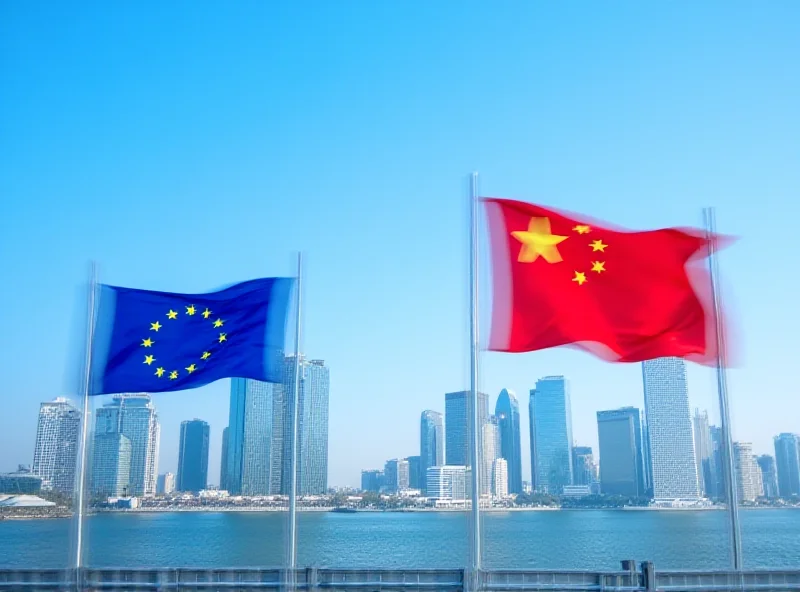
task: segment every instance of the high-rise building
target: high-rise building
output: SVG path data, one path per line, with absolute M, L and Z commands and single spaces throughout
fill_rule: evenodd
M 94 440 L 92 471 L 92 491 L 96 497 L 106 497 L 129 496 L 135 493 L 130 477 L 132 465 L 132 441 L 119 431 L 113 432 L 96 433 Z
M 593 451 L 591 447 L 581 446 L 574 446 L 572 454 L 573 474 L 573 485 L 590 485 L 596 481 L 596 477 Z
M 408 487 L 411 489 L 421 489 L 420 469 L 421 463 L 421 458 L 417 455 L 410 456 L 405 459 L 408 463 L 409 469 L 409 483 Z
M 699 489 L 701 494 L 706 497 L 713 498 L 717 497 L 716 481 L 713 463 L 714 459 L 713 450 L 713 445 L 707 411 L 701 411 L 697 408 L 693 417 L 695 461 L 697 468 Z
M 470 457 L 469 450 L 472 427 L 472 416 L 470 408 L 470 391 L 462 391 L 445 394 L 445 437 L 446 441 L 445 452 L 446 465 L 459 466 L 468 466 Z M 488 420 L 488 396 L 484 393 L 478 393 L 479 420 L 478 425 L 482 426 Z
M 775 456 L 777 468 L 778 486 L 780 497 L 788 499 L 794 496 L 800 496 L 800 436 L 792 433 L 782 433 L 774 438 Z
M 70 404 L 65 398 L 57 398 L 53 401 L 41 403 L 39 413 L 33 462 L 32 473 L 42 478 L 44 487 L 71 495 L 75 486 L 75 472 L 81 421 L 81 412 Z
M 369 492 L 379 492 L 384 483 L 384 471 L 378 470 L 362 470 L 361 477 L 361 490 Z
M 516 395 L 508 389 L 503 389 L 498 397 L 495 408 L 495 414 L 497 418 L 500 435 L 500 457 L 507 461 L 508 469 L 508 492 L 512 494 L 522 493 L 522 485 L 521 434 L 519 404 Z
M 638 408 L 626 407 L 621 409 L 597 412 L 600 460 L 600 479 L 602 492 L 609 495 L 644 496 L 646 492 L 641 441 L 640 412 Z
M 531 422 L 531 458 L 534 489 L 540 493 L 561 494 L 564 486 L 572 484 L 572 427 L 570 401 L 568 384 L 564 376 L 548 376 L 537 381 L 535 389 L 530 390 L 529 410 Z
M 494 463 L 500 456 L 500 434 L 496 416 L 490 416 L 483 425 L 481 443 L 482 447 L 481 454 L 482 465 L 481 484 L 481 495 L 490 495 L 493 491 L 493 471 Z
M 710 468 L 711 472 L 710 479 L 713 491 L 710 497 L 724 502 L 728 500 L 725 486 L 724 459 L 727 457 L 725 452 L 721 428 L 717 426 L 711 425 L 709 427 L 711 443 L 711 457 Z
M 493 472 L 492 476 L 493 480 L 493 485 L 492 492 L 495 497 L 505 497 L 509 495 L 508 486 L 509 482 L 508 469 L 508 465 L 506 460 L 502 458 L 498 458 L 494 461 L 493 468 Z
M 685 362 L 678 358 L 662 358 L 642 362 L 645 409 L 648 428 L 652 474 L 653 495 L 656 500 L 693 499 L 699 498 L 698 483 L 688 397 Z
M 100 438 L 108 434 L 122 434 L 129 440 L 130 450 L 130 464 L 128 472 L 128 495 L 149 497 L 156 493 L 156 482 L 158 471 L 158 455 L 160 440 L 160 426 L 155 408 L 149 394 L 122 394 L 114 396 L 112 402 L 105 405 L 96 411 L 95 441 L 93 455 L 94 464 L 105 465 L 101 455 L 115 445 L 104 441 L 103 447 L 99 448 Z M 117 441 L 121 459 L 124 445 Z
M 426 497 L 438 500 L 455 501 L 465 501 L 471 486 L 469 469 L 465 466 L 456 466 L 448 465 L 446 466 L 430 467 L 427 472 L 426 481 L 428 487 L 426 491 Z
M 748 501 L 752 502 L 761 495 L 760 486 L 760 471 L 752 453 L 752 444 L 743 442 L 733 442 L 734 454 L 734 461 L 736 473 L 737 497 L 739 502 Z
M 761 473 L 763 492 L 765 498 L 772 499 L 779 498 L 777 474 L 775 459 L 769 455 L 761 455 L 757 457 L 757 463 Z
M 426 491 L 427 487 L 426 481 L 427 477 L 427 469 L 433 466 L 440 466 L 444 464 L 444 428 L 442 418 L 442 414 L 431 410 L 426 410 L 421 413 L 420 434 L 420 487 L 422 491 Z
M 231 493 L 251 496 L 266 495 L 277 493 L 272 487 L 273 465 L 273 457 L 276 453 L 273 440 L 273 407 L 275 391 L 280 389 L 282 385 L 242 378 L 231 378 L 231 398 L 229 419 L 228 454 L 227 466 L 228 470 L 227 485 Z
M 229 431 L 228 427 L 225 427 L 222 432 L 221 455 L 220 477 L 219 484 L 220 490 L 228 490 L 227 481 L 228 469 L 227 465 L 228 457 L 228 437 Z
M 306 360 L 302 355 L 300 361 L 299 416 L 297 482 L 298 495 L 306 495 L 323 494 L 327 492 L 328 467 L 329 374 L 329 370 L 325 365 L 323 360 Z M 284 431 L 287 436 L 284 443 L 284 457 L 282 490 L 284 494 L 288 494 L 289 464 L 291 446 L 288 436 L 290 431 L 285 424 Z M 284 389 L 288 396 L 294 392 L 294 356 L 287 356 L 285 361 L 286 377 Z
M 197 493 L 208 488 L 208 471 L 210 428 L 208 423 L 198 419 L 189 421 L 183 421 L 181 425 L 179 447 L 178 478 L 177 487 L 179 491 Z
M 175 475 L 170 472 L 158 475 L 157 482 L 157 494 L 162 495 L 167 495 L 173 493 L 176 488 L 176 482 Z
M 409 462 L 405 459 L 392 459 L 385 462 L 384 477 L 384 484 L 387 491 L 391 493 L 396 493 L 405 490 L 409 488 Z

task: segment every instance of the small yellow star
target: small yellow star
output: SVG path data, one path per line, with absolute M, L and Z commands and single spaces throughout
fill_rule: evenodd
M 158 332 L 162 325 L 157 321 L 155 323 L 151 323 L 151 330 Z
M 220 333 L 219 338 L 219 342 L 221 343 L 227 340 L 227 334 L 225 333 Z
M 171 310 L 167 313 L 168 319 L 169 319 L 173 320 L 177 318 L 178 314 L 177 311 Z
M 581 272 L 575 271 L 575 277 L 571 280 L 578 283 L 578 285 L 581 285 L 587 281 L 587 279 L 585 275 L 585 273 Z
M 150 365 L 155 361 L 155 359 L 153 355 L 146 355 L 143 363 Z
M 191 316 L 195 314 L 196 310 L 194 306 L 195 305 L 191 305 L 186 307 L 186 313 Z
M 141 345 L 144 347 L 151 347 L 154 343 L 154 341 L 149 338 L 145 338 L 147 339 L 144 339 Z
M 155 373 L 156 376 L 160 378 L 161 377 L 162 377 L 165 372 L 165 369 L 162 367 L 158 367 Z
M 550 264 L 562 261 L 557 245 L 569 237 L 551 234 L 551 227 L 549 218 L 543 217 L 531 217 L 527 231 L 515 231 L 510 234 L 522 244 L 518 257 L 518 261 L 524 263 L 532 263 L 540 256 Z
M 592 247 L 593 251 L 599 251 L 604 252 L 604 250 L 608 245 L 604 244 L 601 240 L 595 240 L 589 245 Z
M 213 326 L 216 328 L 222 327 L 224 323 L 222 319 L 218 319 L 214 322 Z
M 201 357 L 202 360 L 207 360 L 211 355 L 211 353 L 207 351 L 204 351 Z
M 186 369 L 190 374 L 195 371 L 196 367 L 196 365 L 194 364 L 189 365 L 191 366 L 186 367 Z
M 169 375 L 170 380 L 173 380 L 178 378 L 178 371 L 174 370 Z
M 202 314 L 205 319 L 207 319 L 211 316 L 212 312 L 207 307 L 204 312 Z
M 605 262 L 599 261 L 595 261 L 593 262 L 592 263 L 592 267 L 591 271 L 593 271 L 599 273 L 606 271 L 605 266 L 604 268 Z
M 585 234 L 590 232 L 591 230 L 590 226 L 586 225 L 577 225 L 571 229 L 579 234 Z

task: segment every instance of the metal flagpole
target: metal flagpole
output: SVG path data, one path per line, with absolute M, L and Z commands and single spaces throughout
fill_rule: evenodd
M 302 275 L 302 253 L 298 253 L 297 264 L 295 344 L 294 351 L 295 359 L 292 403 L 290 407 L 291 417 L 291 441 L 289 503 L 289 534 L 287 544 L 287 565 L 290 589 L 294 589 L 296 564 L 297 538 L 297 510 L 296 506 L 297 488 L 297 471 L 299 416 L 300 370 L 301 309 Z
M 84 532 L 84 512 L 88 448 L 87 444 L 89 420 L 89 396 L 91 373 L 92 351 L 95 326 L 97 280 L 96 263 L 91 262 L 88 302 L 88 316 L 84 373 L 82 380 L 83 402 L 81 432 L 78 455 L 79 468 L 76 486 L 77 494 L 75 565 L 75 578 L 77 590 L 82 590 L 83 586 L 82 572 L 84 567 L 83 560 Z
M 482 428 L 478 392 L 478 354 L 479 350 L 478 315 L 478 216 L 479 212 L 478 193 L 478 173 L 473 171 L 470 181 L 470 267 L 469 275 L 470 287 L 470 394 L 469 403 L 471 411 L 471 420 L 469 457 L 471 469 L 471 507 L 470 584 L 471 590 L 477 590 L 480 586 L 481 557 L 480 486 L 482 466 L 479 466 L 481 433 Z
M 715 332 L 717 341 L 717 354 L 716 371 L 723 445 L 723 463 L 725 487 L 727 495 L 732 562 L 735 571 L 742 571 L 742 558 L 741 535 L 738 510 L 738 503 L 736 486 L 730 416 L 730 408 L 727 389 L 726 368 L 727 357 L 725 337 L 722 324 L 722 305 L 719 284 L 719 266 L 715 239 L 716 231 L 715 213 L 713 208 L 704 208 L 704 220 L 709 247 L 709 269 L 711 282 Z

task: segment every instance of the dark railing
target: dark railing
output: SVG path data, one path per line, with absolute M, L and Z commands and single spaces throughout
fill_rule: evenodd
M 288 589 L 287 580 L 294 579 L 293 588 L 307 592 L 464 592 L 465 572 L 457 569 L 425 570 L 320 569 L 314 568 L 296 570 L 293 578 L 287 578 L 287 572 L 279 569 L 163 569 L 86 569 L 81 572 L 81 589 L 88 591 L 112 590 L 117 591 L 206 591 L 267 590 L 278 592 Z M 633 562 L 623 562 L 624 572 L 488 570 L 481 573 L 479 588 L 488 592 L 656 592 L 733 592 L 737 591 L 770 592 L 800 591 L 800 570 L 765 570 L 740 572 L 716 571 L 671 571 L 657 572 L 652 563 L 643 563 L 639 571 Z M 75 570 L 0 570 L 0 590 L 39 591 L 64 591 L 77 589 Z

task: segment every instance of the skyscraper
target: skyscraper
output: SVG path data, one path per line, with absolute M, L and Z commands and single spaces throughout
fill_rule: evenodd
M 564 486 L 572 484 L 572 429 L 570 401 L 568 384 L 564 376 L 548 376 L 537 381 L 535 389 L 530 390 L 531 442 L 532 473 L 535 490 L 543 493 L 560 494 Z
M 779 497 L 778 490 L 777 473 L 775 459 L 769 455 L 762 455 L 757 457 L 757 463 L 761 473 L 764 497 L 771 499 Z
M 689 406 L 685 362 L 678 358 L 662 358 L 642 362 L 645 408 L 649 437 L 652 476 L 653 497 L 658 500 L 697 499 L 699 495 Z
M 712 498 L 717 496 L 716 485 L 716 480 L 714 476 L 713 457 L 713 447 L 710 428 L 707 411 L 701 411 L 696 408 L 693 420 L 695 458 L 698 475 L 698 483 L 701 495 Z
M 75 471 L 81 422 L 81 412 L 75 408 L 64 398 L 57 398 L 53 401 L 40 404 L 32 472 L 43 479 L 44 486 L 63 493 L 72 495 L 75 484 Z
M 384 471 L 378 470 L 362 470 L 361 477 L 361 490 L 371 492 L 379 492 L 384 483 Z
M 413 455 L 415 456 L 410 456 L 405 459 L 408 463 L 409 467 L 409 482 L 408 487 L 411 489 L 421 489 L 420 469 L 421 463 L 421 459 L 419 455 Z
M 405 490 L 409 488 L 409 462 L 405 459 L 392 459 L 385 462 L 384 477 L 384 484 L 388 492 L 395 493 Z
M 469 465 L 469 451 L 472 420 L 469 402 L 470 391 L 445 393 L 445 432 L 446 444 L 445 449 L 446 465 L 461 466 Z M 483 393 L 478 393 L 478 405 L 480 415 L 478 425 L 483 425 L 488 417 L 488 396 Z
M 170 472 L 158 475 L 157 482 L 157 494 L 162 495 L 167 495 L 175 491 L 175 475 Z
M 273 393 L 280 385 L 242 378 L 231 378 L 231 385 L 227 463 L 227 488 L 232 494 L 251 495 L 266 495 L 277 492 L 271 490 L 272 458 L 275 453 L 272 440 L 273 412 Z
M 421 413 L 420 432 L 420 487 L 424 493 L 427 488 L 427 469 L 433 466 L 440 466 L 444 464 L 444 430 L 442 418 L 442 414 L 431 410 L 426 410 Z
M 800 496 L 800 436 L 790 433 L 782 433 L 774 438 L 775 456 L 777 468 L 778 486 L 780 497 L 785 498 L 789 498 L 793 496 Z
M 495 408 L 495 414 L 497 418 L 500 435 L 500 457 L 507 461 L 508 473 L 508 492 L 512 494 L 522 493 L 521 442 L 521 434 L 519 405 L 516 395 L 511 391 L 503 388 L 498 397 Z
M 492 476 L 493 482 L 492 493 L 497 497 L 505 497 L 509 494 L 508 487 L 508 482 L 509 482 L 507 461 L 502 458 L 497 458 L 493 464 L 493 472 Z
M 610 495 L 639 496 L 645 495 L 645 484 L 641 444 L 640 413 L 638 408 L 626 407 L 620 409 L 597 412 L 600 459 L 600 477 L 602 493 Z
M 97 433 L 94 439 L 92 473 L 92 490 L 95 496 L 102 497 L 109 497 L 133 495 L 130 476 L 132 461 L 132 441 L 120 432 L 108 432 L 106 433 Z
M 481 443 L 482 447 L 482 456 L 481 493 L 483 495 L 490 495 L 493 491 L 493 469 L 495 461 L 500 457 L 500 434 L 496 416 L 490 416 L 487 421 L 483 426 Z
M 208 470 L 209 450 L 210 428 L 208 423 L 198 419 L 189 421 L 183 421 L 181 425 L 179 447 L 178 478 L 177 487 L 179 491 L 197 493 L 208 488 Z
M 734 454 L 734 459 L 736 474 L 737 496 L 739 502 L 746 501 L 754 501 L 762 494 L 761 489 L 760 471 L 752 453 L 752 444 L 743 442 L 733 442 Z
M 722 431 L 720 427 L 712 425 L 709 427 L 711 443 L 711 479 L 713 486 L 713 493 L 710 497 L 724 502 L 728 500 L 725 486 L 724 466 L 725 453 L 722 436 Z
M 156 482 L 158 471 L 158 455 L 160 439 L 160 426 L 157 413 L 148 394 L 122 394 L 114 396 L 112 402 L 105 405 L 96 411 L 95 443 L 93 454 L 94 463 L 103 465 L 102 452 L 117 447 L 119 458 L 124 458 L 124 445 L 118 439 L 116 444 L 104 440 L 99 448 L 101 441 L 97 439 L 108 434 L 122 434 L 129 440 L 130 450 L 129 482 L 128 495 L 137 496 L 153 496 L 156 492 Z
M 228 469 L 227 465 L 228 455 L 228 437 L 229 431 L 228 427 L 224 427 L 222 434 L 221 455 L 221 462 L 219 486 L 220 490 L 228 490 L 227 481 Z
M 581 446 L 574 446 L 572 455 L 573 473 L 573 485 L 591 485 L 595 479 L 595 469 L 594 464 L 593 451 L 591 447 Z

